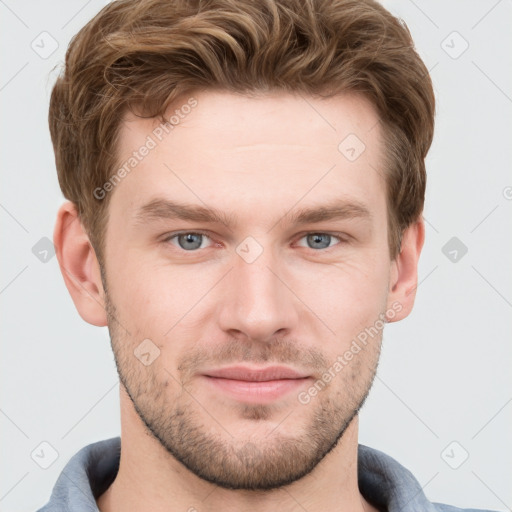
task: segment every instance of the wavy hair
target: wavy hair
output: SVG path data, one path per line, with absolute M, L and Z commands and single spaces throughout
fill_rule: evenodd
M 103 256 L 110 193 L 101 201 L 92 193 L 115 173 L 117 144 L 120 124 L 127 109 L 165 121 L 165 113 L 177 99 L 201 90 L 215 89 L 246 94 L 281 91 L 327 97 L 346 92 L 357 92 L 369 99 L 379 114 L 386 151 L 385 179 L 387 196 L 390 256 L 394 258 L 399 253 L 402 232 L 422 214 L 426 184 L 425 159 L 433 138 L 435 99 L 429 72 L 417 53 L 407 26 L 374 0 L 117 0 L 107 5 L 74 36 L 67 50 L 64 68 L 51 91 L 49 123 L 60 187 L 65 197 L 74 203 L 101 265 Z

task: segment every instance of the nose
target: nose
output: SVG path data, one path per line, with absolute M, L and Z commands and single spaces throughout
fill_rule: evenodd
M 226 277 L 219 313 L 219 320 L 220 328 L 231 335 L 237 337 L 247 338 L 255 341 L 268 342 L 274 337 L 287 335 L 296 327 L 299 317 L 298 307 L 299 303 L 290 289 L 283 266 L 271 250 L 265 249 L 261 255 L 254 261 L 250 263 L 235 254 L 233 260 L 234 266 Z

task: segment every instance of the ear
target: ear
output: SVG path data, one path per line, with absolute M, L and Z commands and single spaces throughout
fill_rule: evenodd
M 67 201 L 59 208 L 54 231 L 54 243 L 56 250 L 56 254 L 65 283 L 77 310 L 83 320 L 93 325 L 100 326 L 107 326 L 107 317 L 105 309 L 104 293 L 99 264 L 95 252 L 81 223 L 74 203 Z
M 394 311 L 394 315 L 387 314 L 387 322 L 393 322 L 401 320 L 409 315 L 413 307 L 416 293 L 416 289 L 418 285 L 417 270 L 420 255 L 424 242 L 425 228 L 423 219 L 421 215 L 420 218 L 406 229 L 403 234 L 401 248 L 400 252 L 395 259 L 391 263 L 390 281 L 387 307 L 387 311 Z

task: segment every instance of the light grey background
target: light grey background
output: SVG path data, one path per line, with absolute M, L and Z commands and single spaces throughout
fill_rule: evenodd
M 511 510 L 512 412 L 511 362 L 512 276 L 512 175 L 511 171 L 512 77 L 510 57 L 512 8 L 511 0 L 449 1 L 384 1 L 384 5 L 407 22 L 419 51 L 431 73 L 435 85 L 438 115 L 435 140 L 428 161 L 428 184 L 426 208 L 427 237 L 419 269 L 420 282 L 415 309 L 406 321 L 386 327 L 382 357 L 375 385 L 361 415 L 360 441 L 390 454 L 414 473 L 430 499 L 463 507 Z M 0 0 L 0 32 L 3 44 L 0 89 L 2 119 L 0 217 L 2 240 L 0 287 L 2 341 L 0 419 L 2 438 L 0 510 L 13 512 L 35 510 L 45 503 L 65 463 L 84 445 L 120 434 L 118 384 L 107 328 L 95 328 L 81 320 L 66 289 L 55 257 L 44 253 L 44 237 L 52 239 L 56 210 L 63 200 L 58 184 L 47 122 L 48 100 L 56 72 L 51 69 L 62 62 L 70 38 L 107 2 L 97 0 L 48 2 Z M 40 443 L 48 442 L 59 455 L 46 470 L 39 465 L 51 463 L 51 448 Z M 53 40 L 59 47 L 49 55 Z

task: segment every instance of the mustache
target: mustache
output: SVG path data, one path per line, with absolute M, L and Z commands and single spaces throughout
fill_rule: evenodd
M 197 373 L 207 365 L 208 367 L 223 366 L 236 363 L 273 364 L 291 365 L 314 374 L 322 374 L 328 367 L 327 361 L 324 355 L 317 350 L 294 341 L 282 338 L 277 338 L 266 342 L 243 340 L 232 338 L 220 344 L 196 346 L 184 357 L 180 361 L 177 368 L 184 377 Z

